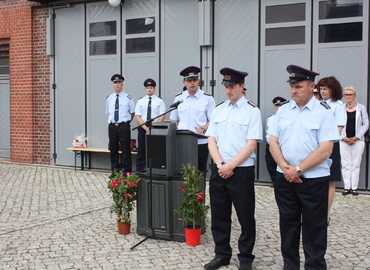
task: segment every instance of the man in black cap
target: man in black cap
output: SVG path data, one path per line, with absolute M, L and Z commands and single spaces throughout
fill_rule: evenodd
M 266 139 L 265 158 L 267 169 L 269 173 L 272 182 L 274 182 L 276 175 L 276 169 L 277 165 L 272 156 L 269 149 L 270 147 L 269 142 L 270 136 L 268 128 L 272 125 L 275 115 L 274 113 L 273 115 L 269 116 L 266 121 Z M 272 100 L 274 107 L 275 114 L 276 113 L 280 106 L 285 104 L 288 102 L 285 98 L 278 96 Z
M 244 80 L 248 73 L 228 68 L 224 68 L 219 71 L 224 77 L 223 81 L 225 93 L 229 99 L 215 108 L 207 133 L 209 150 L 214 163 L 212 168 L 209 186 L 212 224 L 211 228 L 215 246 L 215 258 L 203 267 L 208 270 L 217 269 L 224 265 L 228 265 L 232 256 L 232 249 L 230 245 L 231 223 L 232 205 L 234 205 L 241 228 L 241 234 L 238 241 L 240 270 L 251 270 L 254 258 L 253 251 L 256 236 L 254 183 L 255 177 L 254 164 L 256 157 L 254 152 L 258 142 L 262 141 L 262 123 L 260 110 L 254 103 L 244 98 Z
M 130 123 L 134 115 L 134 110 L 135 108 L 134 101 L 131 96 L 122 91 L 124 78 L 121 74 L 115 74 L 110 78 L 113 83 L 114 93 L 107 97 L 106 102 L 106 112 L 108 115 L 108 124 L 109 122 L 108 130 L 110 149 L 111 169 L 112 173 L 108 178 L 113 178 L 115 173 L 122 169 L 122 175 L 132 171 L 131 150 L 130 146 L 131 138 Z M 123 161 L 122 165 L 120 164 L 118 151 L 120 142 L 122 153 Z
M 290 64 L 287 68 L 289 75 L 290 92 L 292 100 L 277 111 L 273 124 L 269 129 L 270 137 L 270 152 L 278 165 L 276 178 L 274 184 L 275 197 L 279 209 L 280 219 L 281 250 L 284 261 L 284 270 L 300 269 L 300 258 L 299 253 L 300 235 L 302 229 L 302 242 L 305 255 L 305 269 L 327 269 L 325 258 L 327 245 L 328 188 L 331 162 L 329 158 L 334 142 L 340 140 L 334 117 L 327 104 L 320 102 L 313 96 L 312 92 L 315 85 L 314 80 L 318 73 Z
M 141 125 L 149 119 L 154 118 L 162 114 L 166 111 L 166 107 L 164 101 L 159 97 L 154 94 L 156 90 L 156 82 L 150 78 L 144 81 L 145 91 L 147 95 L 139 99 L 135 107 L 135 117 L 138 124 L 143 126 L 138 128 L 138 150 L 136 160 L 136 171 L 141 172 L 146 171 L 145 136 L 148 129 L 147 125 Z M 163 122 L 166 115 L 162 115 L 154 121 Z
M 199 88 L 199 78 L 200 68 L 193 66 L 189 66 L 181 71 L 180 74 L 183 78 L 183 83 L 187 89 L 178 93 L 175 97 L 175 103 L 181 100 L 183 101 L 176 110 L 172 111 L 169 119 L 177 123 L 177 130 L 189 130 L 195 132 L 195 133 L 204 135 L 208 127 L 211 115 L 215 107 L 215 101 L 211 94 L 205 92 Z M 205 177 L 207 171 L 208 149 L 207 138 L 198 138 L 198 169 L 203 172 Z

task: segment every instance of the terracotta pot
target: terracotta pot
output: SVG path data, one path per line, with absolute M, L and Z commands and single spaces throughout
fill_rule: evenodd
M 186 244 L 190 246 L 195 246 L 200 245 L 201 232 L 202 230 L 201 228 L 193 229 L 191 229 L 185 228 L 185 234 Z
M 126 235 L 130 233 L 130 223 L 126 222 L 118 222 L 118 230 L 119 234 L 121 234 Z

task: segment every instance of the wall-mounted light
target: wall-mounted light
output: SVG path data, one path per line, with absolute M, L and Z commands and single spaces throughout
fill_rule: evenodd
M 116 7 L 114 6 L 119 6 L 121 4 L 121 0 L 108 0 L 108 1 L 110 5 Z

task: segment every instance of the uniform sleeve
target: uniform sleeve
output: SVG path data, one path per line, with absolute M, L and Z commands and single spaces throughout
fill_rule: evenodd
M 166 107 L 165 102 L 161 99 L 160 107 L 159 114 L 162 114 L 166 112 Z
M 142 114 L 140 105 L 140 101 L 139 99 L 135 107 L 135 115 L 141 116 Z
M 178 110 L 179 109 L 176 109 L 172 111 L 170 115 L 170 120 L 177 121 L 179 121 Z M 177 98 L 175 98 L 174 103 L 177 101 Z
M 252 110 L 252 114 L 250 118 L 250 123 L 248 131 L 247 137 L 248 141 L 250 139 L 256 140 L 259 142 L 260 142 L 264 139 L 263 138 L 262 119 L 260 110 L 258 108 L 255 108 Z
M 345 112 L 346 114 L 345 107 L 343 104 L 339 104 L 341 105 L 336 106 L 335 113 L 334 111 L 335 119 L 338 127 L 339 126 L 344 126 L 346 125 Z
M 322 119 L 318 134 L 318 139 L 319 143 L 327 141 L 332 141 L 336 142 L 340 139 L 337 126 L 334 115 L 333 114 L 330 110 L 325 110 L 323 114 L 322 115 Z
M 134 100 L 135 99 L 131 98 L 129 104 L 129 112 L 131 113 L 135 113 L 135 105 Z

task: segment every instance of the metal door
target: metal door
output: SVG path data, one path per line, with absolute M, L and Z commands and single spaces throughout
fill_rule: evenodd
M 9 79 L 9 75 L 0 75 L 0 158 L 10 159 L 10 94 Z

